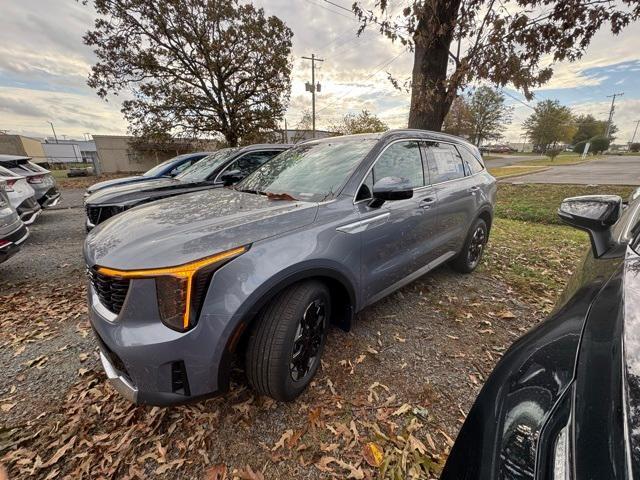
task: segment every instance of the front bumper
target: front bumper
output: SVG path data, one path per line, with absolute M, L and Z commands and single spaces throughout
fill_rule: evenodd
M 165 326 L 158 317 L 157 304 L 154 279 L 132 280 L 121 311 L 117 315 L 107 309 L 100 301 L 92 285 L 88 285 L 89 317 L 100 348 L 102 364 L 109 380 L 117 391 L 130 401 L 139 404 L 166 406 L 188 403 L 216 394 L 220 389 L 218 384 L 219 354 L 216 347 L 220 342 L 221 325 L 202 319 L 195 328 L 185 333 L 176 332 Z

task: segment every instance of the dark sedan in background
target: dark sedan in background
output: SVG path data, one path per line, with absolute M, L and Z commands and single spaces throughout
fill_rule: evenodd
M 117 214 L 141 204 L 181 194 L 235 184 L 264 163 L 289 148 L 289 145 L 265 144 L 236 148 L 228 148 L 222 149 L 204 158 L 174 178 L 164 178 L 154 179 L 129 185 L 115 186 L 98 191 L 86 198 L 85 205 L 87 216 L 86 226 L 88 230 Z
M 54 207 L 59 201 L 61 196 L 57 188 L 55 180 L 50 171 L 32 162 L 32 158 L 27 156 L 21 156 L 0 154 L 0 166 L 4 167 L 18 175 L 26 177 L 28 183 L 35 190 L 35 197 L 42 208 Z
M 202 159 L 212 154 L 214 152 L 196 152 L 177 156 L 167 160 L 155 166 L 141 175 L 138 175 L 104 181 L 94 184 L 88 188 L 85 194 L 85 198 L 97 191 L 106 188 L 120 185 L 131 184 L 164 177 L 174 177 L 187 169 Z
M 491 479 L 605 479 L 610 480 L 636 478 L 640 475 L 640 188 L 625 207 L 618 196 L 592 196 L 569 198 L 563 202 L 558 213 L 563 221 L 590 233 L 591 248 L 575 273 L 551 316 L 515 343 L 505 354 L 488 379 L 471 410 L 453 447 L 440 480 Z

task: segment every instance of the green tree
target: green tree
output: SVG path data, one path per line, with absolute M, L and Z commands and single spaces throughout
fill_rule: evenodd
M 546 66 L 545 58 L 551 57 L 555 61 L 574 61 L 581 58 L 596 32 L 605 26 L 610 26 L 611 31 L 616 34 L 640 16 L 640 4 L 633 0 L 623 0 L 619 2 L 571 0 L 563 1 L 533 0 L 519 0 L 514 7 L 507 8 L 494 0 L 412 0 L 398 12 L 395 8 L 398 3 L 387 0 L 377 0 L 364 4 L 356 0 L 352 8 L 361 23 L 359 34 L 368 28 L 374 28 L 394 42 L 399 42 L 413 52 L 414 59 L 411 81 L 411 102 L 408 127 L 439 131 L 452 104 L 459 92 L 472 82 L 484 80 L 498 86 L 513 85 L 529 99 L 533 98 L 532 89 L 547 82 L 552 74 L 552 66 Z
M 546 100 L 540 102 L 535 106 L 534 111 L 523 124 L 524 129 L 534 145 L 535 148 L 544 153 L 545 153 L 551 148 L 555 149 L 558 143 L 567 142 L 572 138 L 575 133 L 575 126 L 573 116 L 571 110 L 567 107 L 562 105 L 556 100 Z
M 103 99 L 127 90 L 133 97 L 124 101 L 122 111 L 134 135 L 148 138 L 175 135 L 190 137 L 220 133 L 230 146 L 237 145 L 242 137 L 276 129 L 287 107 L 290 91 L 292 31 L 276 16 L 265 16 L 264 10 L 236 0 L 92 0 L 98 16 L 92 29 L 84 35 L 84 43 L 94 48 L 97 59 L 87 82 Z
M 596 120 L 594 116 L 590 114 L 578 115 L 575 119 L 575 123 L 577 130 L 571 142 L 576 143 L 589 140 L 594 137 L 600 135 L 605 135 L 607 128 L 607 121 L 601 120 Z M 615 134 L 618 130 L 616 125 L 612 124 L 610 132 L 611 140 L 615 139 Z
M 483 86 L 476 89 L 470 97 L 469 106 L 472 128 L 470 139 L 474 144 L 478 146 L 485 140 L 495 140 L 501 138 L 503 132 L 505 127 L 511 120 L 512 108 L 504 105 L 505 98 L 502 93 L 492 88 Z
M 442 130 L 447 133 L 465 138 L 469 138 L 473 129 L 472 124 L 472 119 L 468 101 L 465 96 L 460 95 L 455 98 L 447 115 L 443 124 Z
M 640 143 L 636 143 L 631 143 L 629 146 L 629 150 L 632 152 L 640 152 Z
M 591 144 L 590 151 L 594 154 L 602 153 L 608 149 L 610 144 L 610 140 L 606 136 L 602 135 L 594 136 L 590 141 Z
M 388 126 L 380 119 L 375 115 L 364 108 L 360 113 L 356 114 L 351 113 L 345 114 L 339 123 L 329 126 L 330 131 L 344 135 L 382 132 L 388 130 Z

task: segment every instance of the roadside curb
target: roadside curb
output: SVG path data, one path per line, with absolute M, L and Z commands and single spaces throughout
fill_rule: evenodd
M 540 173 L 550 170 L 552 167 L 550 166 L 548 167 L 544 167 L 539 170 L 522 173 L 516 173 L 503 176 L 496 178 L 497 181 L 500 182 L 507 179 L 519 177 L 523 177 L 529 175 Z

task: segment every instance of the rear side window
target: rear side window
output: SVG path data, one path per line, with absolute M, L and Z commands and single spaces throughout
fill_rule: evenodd
M 239 170 L 243 177 L 244 177 L 250 174 L 263 164 L 280 153 L 280 151 L 261 151 L 259 152 L 255 152 L 249 153 L 236 160 L 226 167 L 224 171 Z
M 385 177 L 400 177 L 409 179 L 413 188 L 424 186 L 424 175 L 420 148 L 417 142 L 411 141 L 394 143 L 386 149 L 378 159 L 373 169 L 373 183 L 374 183 Z
M 466 170 L 468 175 L 472 175 L 481 172 L 484 168 L 480 161 L 465 148 L 463 147 L 458 147 L 458 150 L 463 160 L 464 164 Z
M 452 145 L 438 142 L 427 142 L 428 161 L 430 178 L 432 184 L 463 178 L 465 175 L 465 171 L 462 159 L 456 148 Z

